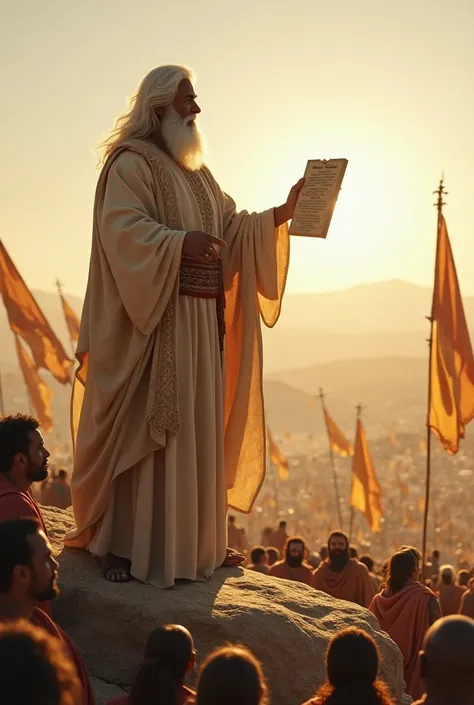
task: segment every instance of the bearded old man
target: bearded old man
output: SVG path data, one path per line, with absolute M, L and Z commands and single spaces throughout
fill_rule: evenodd
M 265 463 L 265 428 L 262 389 L 262 345 L 260 317 L 268 327 L 277 323 L 290 259 L 287 223 L 292 217 L 302 179 L 293 187 L 285 204 L 261 213 L 238 212 L 232 199 L 223 193 L 203 161 L 202 142 L 196 119 L 200 112 L 189 69 L 168 65 L 153 70 L 141 84 L 131 104 L 104 145 L 103 164 L 96 192 L 90 269 L 77 352 L 80 364 L 74 385 L 72 409 L 75 462 L 71 489 L 77 529 L 67 540 L 67 545 L 88 549 L 103 559 L 104 578 L 117 582 L 135 578 L 166 589 L 179 579 L 198 580 L 208 579 L 219 565 L 240 563 L 244 558 L 226 548 L 226 519 L 228 506 L 249 513 L 263 480 Z
M 350 558 L 348 537 L 344 533 L 337 531 L 331 534 L 328 541 L 328 548 L 329 556 L 314 573 L 313 580 L 313 587 L 332 596 L 337 599 L 353 602 L 367 608 L 370 604 L 375 594 L 375 587 L 366 566 L 354 559 Z

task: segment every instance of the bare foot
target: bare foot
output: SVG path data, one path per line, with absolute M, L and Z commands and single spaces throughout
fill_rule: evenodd
M 131 569 L 131 562 L 127 559 L 116 556 L 114 554 L 108 553 L 102 560 L 102 572 L 103 576 L 107 581 L 114 582 L 127 582 L 131 580 L 130 567 Z
M 227 552 L 226 557 L 223 563 L 223 567 L 235 567 L 240 565 L 245 562 L 245 556 L 241 553 L 231 548 L 227 548 Z

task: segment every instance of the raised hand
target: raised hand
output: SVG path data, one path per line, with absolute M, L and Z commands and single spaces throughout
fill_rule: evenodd
M 194 259 L 202 263 L 207 263 L 219 259 L 219 252 L 215 246 L 222 247 L 227 247 L 226 241 L 203 231 L 188 231 L 185 236 L 182 252 L 184 256 Z
M 302 178 L 292 187 L 288 196 L 286 203 L 283 205 L 274 209 L 275 224 L 277 227 L 290 220 L 293 218 L 294 211 L 299 193 L 304 184 L 304 178 Z

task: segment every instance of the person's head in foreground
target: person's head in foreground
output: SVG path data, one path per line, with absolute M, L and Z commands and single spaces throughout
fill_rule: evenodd
M 454 584 L 454 568 L 450 565 L 443 565 L 440 570 L 440 580 L 441 584 L 446 586 L 450 586 Z
M 10 614 L 15 609 L 18 616 L 25 616 L 32 610 L 36 602 L 47 601 L 55 598 L 59 592 L 57 583 L 59 566 L 52 553 L 51 546 L 39 523 L 36 519 L 27 518 L 0 522 L 0 604 L 8 602 Z
M 51 455 L 44 446 L 42 435 L 39 431 L 39 423 L 31 416 L 17 415 L 0 418 L 0 472 L 8 475 L 21 491 L 27 491 L 33 482 L 40 482 L 48 478 L 48 459 Z
M 186 674 L 194 668 L 195 660 L 195 651 L 193 639 L 188 630 L 179 625 L 165 625 L 154 630 L 149 636 L 145 647 L 144 660 L 138 671 L 131 688 L 129 699 L 129 705 L 148 705 L 152 703 L 159 703 L 163 705 L 176 705 L 180 691 L 183 687 Z
M 261 546 L 257 546 L 252 549 L 251 554 L 251 561 L 252 565 L 256 566 L 267 565 L 268 563 L 268 558 L 266 550 Z
M 320 688 L 314 700 L 319 705 L 391 705 L 392 701 L 387 688 L 383 682 L 378 679 L 379 664 L 380 660 L 377 647 L 373 639 L 365 632 L 356 628 L 350 628 L 340 632 L 334 636 L 329 645 L 326 657 L 327 683 Z
M 421 571 L 421 567 L 420 558 L 418 552 L 411 548 L 405 548 L 395 553 L 390 559 L 386 581 L 389 592 L 393 595 L 399 592 L 408 584 L 419 581 Z
M 350 560 L 349 545 L 348 537 L 342 531 L 336 531 L 330 534 L 328 542 L 329 561 L 332 569 L 337 572 L 341 572 L 346 566 Z
M 268 705 L 268 692 L 261 664 L 249 650 L 242 646 L 227 646 L 218 649 L 211 653 L 204 662 L 201 668 L 197 685 L 196 705 Z
M 420 655 L 420 667 L 428 698 L 434 697 L 439 705 L 471 705 L 474 701 L 474 621 L 466 617 L 455 615 L 438 620 L 428 631 L 425 638 L 423 649 Z
M 458 571 L 458 585 L 467 589 L 468 589 L 469 583 L 469 571 L 465 569 Z
M 305 544 L 303 540 L 299 537 L 296 537 L 288 539 L 286 547 L 286 562 L 290 567 L 295 568 L 299 567 L 303 564 L 305 553 Z
M 201 168 L 204 158 L 204 143 L 196 121 L 201 110 L 196 101 L 197 97 L 193 86 L 194 78 L 191 70 L 183 66 L 169 65 L 153 69 L 143 80 L 131 100 L 129 110 L 120 117 L 110 135 L 102 145 L 102 161 L 104 162 L 120 144 L 130 139 L 153 139 L 167 150 L 175 160 L 187 169 L 193 171 Z
M 266 550 L 267 555 L 268 559 L 268 564 L 269 566 L 273 566 L 276 562 L 280 560 L 280 552 L 277 548 L 273 547 L 268 547 Z
M 72 664 L 66 657 L 62 646 L 59 641 L 48 635 L 42 630 L 33 626 L 26 621 L 20 620 L 0 625 L 0 676 L 1 702 L 7 705 L 75 705 L 79 704 L 80 688 L 75 669 Z

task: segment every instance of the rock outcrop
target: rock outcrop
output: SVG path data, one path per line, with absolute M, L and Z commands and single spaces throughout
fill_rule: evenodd
M 402 657 L 396 645 L 381 631 L 375 618 L 367 611 L 352 604 L 335 600 L 306 586 L 274 579 L 242 569 L 221 569 L 206 583 L 181 583 L 172 589 L 161 591 L 141 583 L 115 584 L 104 581 L 95 560 L 83 552 L 62 549 L 63 535 L 74 525 L 71 513 L 44 507 L 44 514 L 55 553 L 59 555 L 61 595 L 54 603 L 55 618 L 71 635 L 80 649 L 92 676 L 108 684 L 127 686 L 142 656 L 145 640 L 153 628 L 163 623 L 178 622 L 189 628 L 195 638 L 199 662 L 213 648 L 227 642 L 242 643 L 248 646 L 262 662 L 269 682 L 272 705 L 299 705 L 311 696 L 324 679 L 324 656 L 328 641 L 338 630 L 351 626 L 358 626 L 374 636 L 383 657 L 382 675 L 398 700 L 402 700 L 404 687 Z

